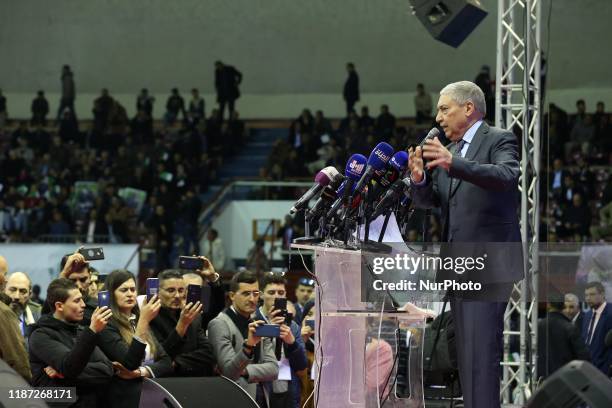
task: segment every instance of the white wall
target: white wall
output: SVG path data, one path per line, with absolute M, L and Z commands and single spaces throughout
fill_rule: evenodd
M 75 244 L 0 244 L 0 254 L 6 258 L 9 268 L 9 273 L 19 271 L 28 273 L 34 285 L 39 284 L 41 288 L 41 296 L 45 298 L 47 285 L 54 279 L 58 277 L 61 258 L 66 254 L 73 253 L 76 249 Z M 131 257 L 139 246 L 135 244 L 104 244 L 105 260 L 92 261 L 92 265 L 102 274 L 107 274 L 115 269 L 126 268 L 137 275 L 139 259 L 138 255 Z
M 254 244 L 252 237 L 253 235 L 252 224 L 253 219 L 277 219 L 282 221 L 289 210 L 294 203 L 293 201 L 232 201 L 215 220 L 212 227 L 219 231 L 219 235 L 223 240 L 227 258 L 246 258 L 248 251 Z M 266 244 L 266 251 L 270 245 Z

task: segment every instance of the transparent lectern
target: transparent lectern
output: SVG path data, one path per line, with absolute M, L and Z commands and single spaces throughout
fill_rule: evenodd
M 385 301 L 363 302 L 361 296 L 361 252 L 322 246 L 293 244 L 292 248 L 297 251 L 314 251 L 315 274 L 319 283 L 316 293 L 315 354 L 315 387 L 314 396 L 315 406 L 324 408 L 361 407 L 424 407 L 422 370 L 425 315 L 385 310 Z

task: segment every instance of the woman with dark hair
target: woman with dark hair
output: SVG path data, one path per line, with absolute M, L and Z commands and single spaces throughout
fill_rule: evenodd
M 117 376 L 113 378 L 109 391 L 111 406 L 128 408 L 139 407 L 141 386 L 143 377 L 151 378 L 167 376 L 172 373 L 171 360 L 150 330 L 149 325 L 159 312 L 161 304 L 157 296 L 152 297 L 149 301 L 145 301 L 140 309 L 137 302 L 136 280 L 133 274 L 126 270 L 114 270 L 106 279 L 105 284 L 110 296 L 110 305 L 113 315 L 106 329 L 101 334 L 99 346 L 106 355 L 113 363 Z

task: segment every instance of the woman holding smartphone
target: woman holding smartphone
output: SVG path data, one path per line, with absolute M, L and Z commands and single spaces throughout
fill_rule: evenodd
M 142 379 L 167 376 L 172 373 L 171 360 L 165 352 L 150 330 L 149 325 L 159 312 L 161 304 L 157 296 L 153 296 L 150 300 L 144 302 L 142 308 L 138 308 L 136 285 L 136 280 L 133 274 L 126 270 L 115 270 L 106 278 L 106 284 L 110 297 L 110 305 L 113 315 L 106 329 L 102 332 L 99 346 L 106 355 L 113 363 L 116 373 L 109 390 L 110 403 L 112 407 L 128 408 L 137 408 L 139 404 Z

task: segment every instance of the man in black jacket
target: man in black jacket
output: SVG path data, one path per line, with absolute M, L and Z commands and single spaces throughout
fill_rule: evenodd
M 344 84 L 343 93 L 343 97 L 346 103 L 347 115 L 354 110 L 354 106 L 356 102 L 360 100 L 359 81 L 359 77 L 356 71 L 353 63 L 347 63 L 346 68 L 348 73 L 348 77 Z
M 35 325 L 29 339 L 30 362 L 33 376 L 32 385 L 39 387 L 76 387 L 77 403 L 72 407 L 101 407 L 108 406 L 104 396 L 106 387 L 113 375 L 112 364 L 97 346 L 99 334 L 106 326 L 112 314 L 111 310 L 105 307 L 94 310 L 89 327 L 83 327 L 78 324 L 84 315 L 85 305 L 80 291 L 72 281 L 62 278 L 53 280 L 48 288 L 47 300 L 51 306 L 53 314 L 43 315 Z
M 150 324 L 154 334 L 172 360 L 175 376 L 209 376 L 214 375 L 213 367 L 216 363 L 211 346 L 202 327 L 202 321 L 201 316 L 202 306 L 200 302 L 185 304 L 186 292 L 186 284 L 179 270 L 167 270 L 159 274 L 159 294 L 162 306 L 158 315 Z
M 550 302 L 548 305 L 548 313 L 546 317 L 539 320 L 538 325 L 538 375 L 545 378 L 552 374 L 557 370 L 572 360 L 583 360 L 590 361 L 590 354 L 580 334 L 580 331 L 562 312 L 564 304 L 561 302 Z
M 222 120 L 224 116 L 225 105 L 228 104 L 229 108 L 229 117 L 232 117 L 234 110 L 235 100 L 240 97 L 240 92 L 238 86 L 242 80 L 242 73 L 232 66 L 226 65 L 220 61 L 215 61 L 215 86 L 217 94 L 217 102 L 219 103 L 220 115 Z

